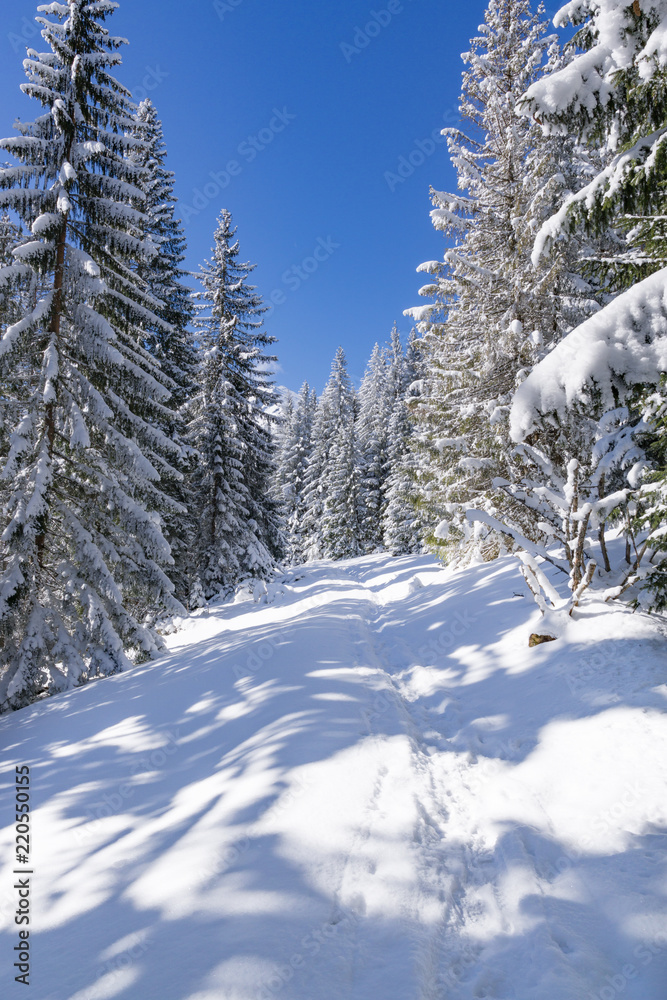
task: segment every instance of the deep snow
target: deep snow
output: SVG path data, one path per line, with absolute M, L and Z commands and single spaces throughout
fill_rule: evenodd
M 452 573 L 424 557 L 373 557 L 294 570 L 256 603 L 249 596 L 199 612 L 168 638 L 171 653 L 156 661 L 0 719 L 3 753 L 0 916 L 3 995 L 56 1000 L 470 1000 L 481 998 L 524 1000 L 664 1000 L 667 977 L 667 659 L 660 621 L 588 602 L 558 640 L 529 650 L 527 640 L 540 621 L 512 558 Z M 26 763 L 32 766 L 34 881 L 31 990 L 14 983 L 13 766 Z

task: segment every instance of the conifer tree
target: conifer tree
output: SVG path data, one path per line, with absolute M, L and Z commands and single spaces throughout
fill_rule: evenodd
M 161 529 L 162 513 L 175 506 L 159 487 L 161 474 L 179 460 L 179 449 L 160 429 L 169 413 L 169 391 L 158 364 L 140 344 L 141 324 L 158 322 L 136 269 L 147 250 L 136 234 L 142 223 L 143 196 L 131 152 L 138 147 L 130 135 L 133 122 L 129 94 L 112 76 L 123 40 L 110 34 L 104 24 L 117 5 L 109 0 L 71 0 L 46 6 L 38 19 L 48 51 L 27 51 L 25 93 L 44 107 L 36 121 L 18 126 L 19 136 L 1 141 L 0 146 L 19 162 L 0 172 L 0 207 L 16 212 L 33 237 L 15 250 L 14 272 L 33 280 L 38 299 L 5 331 L 0 344 L 0 375 L 3 387 L 10 386 L 15 420 L 1 477 L 11 490 L 4 530 L 0 601 L 1 660 L 0 707 L 17 707 L 36 697 L 124 667 L 129 655 L 147 656 L 160 647 L 159 637 L 143 622 L 148 610 L 178 608 L 168 574 L 172 559 Z
M 5 212 L 0 217 L 0 329 L 5 330 L 23 315 L 30 301 L 35 299 L 37 293 L 36 276 L 28 266 L 23 268 L 17 267 L 14 254 L 22 243 L 28 242 L 28 238 L 23 234 L 20 226 Z
M 185 432 L 185 405 L 196 393 L 196 355 L 189 327 L 194 313 L 191 291 L 185 283 L 186 273 L 182 267 L 186 249 L 182 223 L 175 217 L 174 174 L 166 168 L 166 149 L 161 122 L 151 101 L 147 99 L 140 103 L 135 118 L 134 134 L 140 142 L 131 157 L 140 169 L 139 185 L 145 194 L 140 231 L 142 242 L 153 249 L 153 254 L 138 262 L 137 273 L 151 299 L 152 308 L 160 321 L 151 323 L 147 317 L 141 325 L 142 344 L 158 361 L 170 388 L 172 412 L 163 426 L 164 432 L 172 439 L 182 444 Z M 171 546 L 174 565 L 171 575 L 179 599 L 188 600 L 188 579 L 191 574 L 189 543 L 196 514 L 192 507 L 187 481 L 188 468 L 193 459 L 186 452 L 175 477 L 163 472 L 163 490 L 188 512 L 173 512 L 165 517 L 164 533 Z
M 385 505 L 382 521 L 384 547 L 394 555 L 421 552 L 423 527 L 419 516 L 415 466 L 416 453 L 411 446 L 411 440 L 414 429 L 407 400 L 401 397 L 397 402 L 389 424 L 389 435 L 390 441 L 389 460 L 390 472 L 384 485 Z
M 466 55 L 460 109 L 468 130 L 448 129 L 448 145 L 463 194 L 433 193 L 433 224 L 456 242 L 445 254 L 444 263 L 429 262 L 420 268 L 435 277 L 420 293 L 435 300 L 429 305 L 408 311 L 418 322 L 430 369 L 420 410 L 423 420 L 426 461 L 422 462 L 422 506 L 431 524 L 430 543 L 438 548 L 442 540 L 435 531 L 436 524 L 447 536 L 446 544 L 465 542 L 468 553 L 478 552 L 487 558 L 498 552 L 499 540 L 477 525 L 471 538 L 464 513 L 471 506 L 497 514 L 507 503 L 520 518 L 510 498 L 493 487 L 496 478 L 510 481 L 517 475 L 508 426 L 508 410 L 514 390 L 542 355 L 577 321 L 596 307 L 595 289 L 583 281 L 573 265 L 582 247 L 572 245 L 535 269 L 530 261 L 535 233 L 568 179 L 559 145 L 543 136 L 537 121 L 516 116 L 515 107 L 526 89 L 543 74 L 545 59 L 558 60 L 557 45 L 547 38 L 540 12 L 534 16 L 527 0 L 490 0 L 479 35 Z
M 280 400 L 278 417 L 273 429 L 274 439 L 275 465 L 272 486 L 272 491 L 275 495 L 277 506 L 284 526 L 287 520 L 287 495 L 289 491 L 288 476 L 286 472 L 287 461 L 294 423 L 295 409 L 295 403 L 292 393 L 288 390 L 282 396 Z
M 4 269 L 13 263 L 13 249 L 18 246 L 21 241 L 21 231 L 19 226 L 11 220 L 9 215 L 5 212 L 0 215 L 0 268 Z M 4 165 L 5 170 L 8 165 Z
M 36 300 L 37 277 L 29 267 L 16 268 L 13 252 L 25 240 L 22 236 L 20 227 L 12 221 L 6 212 L 0 216 L 0 331 L 4 331 L 19 320 L 27 309 L 31 300 Z M 7 382 L 0 382 L 0 467 L 6 462 L 10 445 L 10 433 L 20 417 L 22 410 L 20 385 L 16 381 L 16 374 L 20 383 L 23 374 L 19 371 L 12 376 L 9 372 L 3 374 Z M 11 492 L 11 482 L 0 478 L 0 510 L 6 510 Z
M 239 246 L 228 210 L 223 210 L 218 220 L 212 256 L 199 270 L 200 291 L 196 293 L 197 315 L 195 325 L 199 362 L 197 380 L 201 389 L 188 406 L 189 419 L 188 442 L 200 454 L 191 482 L 196 521 L 192 552 L 206 600 L 232 589 L 241 579 L 269 576 L 281 551 L 282 542 L 277 507 L 270 488 L 274 465 L 274 447 L 270 426 L 275 419 L 267 411 L 277 401 L 267 367 L 277 359 L 264 352 L 275 340 L 262 329 L 262 315 L 266 310 L 248 277 L 255 266 L 239 261 Z
M 599 537 L 600 555 L 605 571 L 613 570 L 603 543 L 604 522 L 611 516 L 626 528 L 626 564 L 619 586 L 609 592 L 620 595 L 643 578 L 658 607 L 667 604 L 667 574 L 664 570 L 667 499 L 664 448 L 666 422 L 664 344 L 667 337 L 667 310 L 665 306 L 664 202 L 665 132 L 667 125 L 667 16 L 662 3 L 642 0 L 629 4 L 614 0 L 564 6 L 556 21 L 579 26 L 573 61 L 532 84 L 520 105 L 525 115 L 538 120 L 547 134 L 575 138 L 592 146 L 612 149 L 612 158 L 563 200 L 559 209 L 543 226 L 535 246 L 534 261 L 542 260 L 575 224 L 601 233 L 620 220 L 627 233 L 627 249 L 601 261 L 619 294 L 610 306 L 579 326 L 538 365 L 517 392 L 512 411 L 514 437 L 522 448 L 535 446 L 546 454 L 530 496 L 557 493 L 558 470 L 550 469 L 548 445 L 555 425 L 568 439 L 583 418 L 593 425 L 588 458 L 588 495 L 580 499 L 594 514 L 590 526 Z M 614 492 L 607 498 L 611 475 L 615 477 Z
M 285 525 L 285 554 L 289 565 L 302 563 L 306 557 L 303 533 L 306 510 L 304 491 L 308 466 L 313 447 L 313 426 L 317 403 L 315 391 L 311 389 L 305 381 L 295 402 L 288 396 L 290 405 L 285 416 L 284 427 L 276 474 L 276 490 Z
M 492 477 L 505 470 L 495 442 L 494 430 L 505 395 L 513 389 L 516 372 L 529 360 L 530 350 L 524 335 L 531 330 L 532 306 L 525 283 L 528 250 L 515 224 L 523 209 L 525 165 L 538 126 L 525 120 L 514 121 L 514 107 L 538 72 L 544 54 L 543 30 L 525 0 L 491 0 L 478 34 L 463 57 L 466 65 L 459 111 L 470 132 L 448 128 L 449 153 L 457 169 L 460 195 L 432 191 L 434 225 L 455 241 L 454 248 L 446 252 L 444 264 L 432 262 L 421 267 L 436 277 L 420 294 L 437 297 L 434 304 L 410 312 L 420 323 L 432 361 L 428 408 L 423 409 L 430 425 L 431 478 L 429 496 L 437 498 L 432 517 L 439 521 L 445 509 L 486 502 Z
M 361 494 L 358 454 L 354 423 L 347 428 L 339 428 L 333 438 L 323 478 L 323 505 L 320 532 L 320 544 L 323 557 L 336 560 L 354 557 L 364 552 L 362 522 L 364 512 Z
M 145 347 L 158 359 L 166 376 L 173 381 L 173 405 L 177 412 L 193 394 L 196 360 L 191 338 L 186 331 L 194 313 L 190 287 L 185 283 L 187 273 L 182 267 L 186 251 L 185 238 L 181 221 L 175 217 L 174 174 L 166 168 L 166 150 L 162 124 L 151 101 L 147 99 L 139 104 L 136 114 L 134 131 L 140 144 L 131 156 L 140 169 L 140 184 L 145 195 L 142 211 L 141 238 L 155 249 L 153 255 L 138 265 L 139 277 L 145 282 L 148 292 L 154 301 L 154 310 L 163 322 L 159 324 L 144 324 Z
M 343 349 L 339 346 L 332 365 L 330 378 L 319 400 L 313 431 L 314 446 L 306 474 L 305 491 L 304 539 L 307 558 L 346 558 L 359 554 L 360 522 L 360 500 L 355 422 L 357 409 L 356 396 L 347 369 L 347 363 Z
M 390 379 L 394 373 L 387 360 L 385 352 L 376 343 L 359 390 L 359 413 L 357 423 L 357 438 L 359 451 L 361 507 L 360 542 L 363 551 L 372 552 L 382 546 L 382 521 L 385 503 L 384 488 L 389 469 L 389 424 L 396 400 Z
M 564 6 L 555 19 L 558 26 L 570 22 L 580 28 L 574 40 L 573 58 L 569 64 L 551 67 L 545 77 L 532 83 L 520 103 L 519 110 L 529 119 L 537 118 L 546 134 L 575 138 L 591 147 L 609 146 L 616 154 L 575 191 L 570 193 L 545 225 L 535 252 L 538 258 L 547 242 L 556 240 L 573 218 L 603 230 L 614 224 L 621 215 L 635 215 L 652 227 L 651 219 L 658 220 L 664 201 L 665 144 L 662 136 L 667 116 L 667 88 L 665 26 L 667 18 L 661 0 L 639 0 L 629 5 L 620 0 L 585 1 Z M 640 275 L 631 267 L 626 283 L 633 284 Z M 609 263 L 616 267 L 640 261 L 616 260 Z M 637 239 L 648 238 L 648 232 L 640 228 Z M 656 270 L 660 262 L 649 267 L 649 274 Z
M 4 331 L 14 323 L 18 321 L 28 306 L 30 299 L 36 296 L 36 276 L 31 269 L 26 266 L 22 268 L 16 266 L 14 254 L 22 242 L 27 242 L 22 236 L 20 227 L 12 221 L 6 212 L 0 215 L 0 330 Z M 12 402 L 16 389 L 7 386 L 0 393 L 0 408 L 3 414 L 0 420 L 0 455 L 5 460 L 8 452 L 8 431 L 12 421 Z M 3 485 L 0 481 L 0 490 Z
M 400 348 L 400 343 L 392 332 L 392 352 L 391 379 L 394 402 L 389 425 L 388 473 L 384 484 L 385 504 L 382 521 L 384 547 L 395 555 L 417 552 L 421 551 L 425 532 L 420 509 L 420 496 L 418 486 L 420 455 L 416 439 L 415 405 L 418 401 L 421 370 L 421 360 L 417 346 L 417 337 L 414 329 L 410 335 L 404 356 Z

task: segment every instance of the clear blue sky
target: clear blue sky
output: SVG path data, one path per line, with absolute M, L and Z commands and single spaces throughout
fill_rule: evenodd
M 394 319 L 405 335 L 411 327 L 402 310 L 419 302 L 417 291 L 425 277 L 414 272 L 420 261 L 442 257 L 445 241 L 430 225 L 429 185 L 448 190 L 456 183 L 444 145 L 427 142 L 435 129 L 456 121 L 462 66 L 460 55 L 482 19 L 486 3 L 476 0 L 463 4 L 442 0 L 231 0 L 122 0 L 108 27 L 129 39 L 118 75 L 138 99 L 150 95 L 162 120 L 189 246 L 187 266 L 194 270 L 210 249 L 216 217 L 223 206 L 233 213 L 244 258 L 257 264 L 254 279 L 266 302 L 273 296 L 276 304 L 267 317 L 267 329 L 278 338 L 279 382 L 297 390 L 305 378 L 319 391 L 325 382 L 336 346 L 343 344 L 354 380 L 360 379 L 374 342 L 387 340 Z M 38 47 L 43 41 L 33 32 L 36 0 L 16 0 L 4 5 L 0 58 L 1 130 L 9 136 L 15 116 L 30 120 L 38 107 L 19 92 L 25 43 Z M 414 171 L 399 182 L 386 174 L 408 174 L 411 155 Z

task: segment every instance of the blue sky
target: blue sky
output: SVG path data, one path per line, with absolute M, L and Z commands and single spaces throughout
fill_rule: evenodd
M 214 0 L 122 0 L 108 27 L 129 39 L 118 75 L 138 99 L 150 95 L 162 120 L 189 247 L 187 266 L 194 270 L 209 251 L 217 215 L 223 207 L 232 211 L 244 258 L 258 264 L 253 277 L 265 301 L 275 303 L 267 317 L 267 329 L 278 338 L 279 382 L 297 390 L 305 378 L 319 391 L 326 380 L 336 346 L 343 344 L 354 380 L 359 381 L 375 341 L 386 341 L 394 319 L 405 335 L 411 327 L 402 310 L 419 302 L 417 291 L 424 280 L 414 270 L 421 261 L 443 256 L 444 240 L 430 224 L 429 185 L 449 190 L 456 184 L 444 143 L 431 140 L 442 126 L 456 122 L 462 65 L 460 57 L 483 17 L 486 4 L 478 0 L 462 4 L 439 0 Z M 41 43 L 34 31 L 35 0 L 12 0 L 11 10 L 3 9 L 3 36 L 0 40 L 0 93 L 4 134 L 10 135 L 14 117 L 33 118 L 37 108 L 19 92 L 25 44 Z

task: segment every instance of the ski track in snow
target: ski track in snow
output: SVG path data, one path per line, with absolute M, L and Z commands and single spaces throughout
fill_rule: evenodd
M 452 574 L 425 557 L 371 557 L 292 570 L 258 604 L 241 598 L 194 614 L 169 638 L 169 656 L 0 720 L 5 764 L 2 782 L 3 822 L 10 816 L 14 763 L 32 765 L 35 884 L 33 974 L 40 1000 L 446 1000 L 615 1000 L 663 1000 L 667 968 L 666 661 L 661 622 L 589 604 L 556 642 L 528 650 L 527 637 L 540 623 L 511 558 Z M 14 943 L 12 878 L 10 862 L 1 867 L 0 954 L 8 956 Z M 15 831 L 7 824 L 0 835 L 8 859 Z

